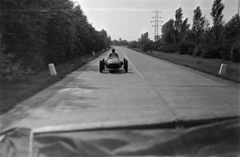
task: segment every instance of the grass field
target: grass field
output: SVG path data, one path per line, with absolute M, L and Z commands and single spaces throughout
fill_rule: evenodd
M 155 52 L 156 51 L 149 52 L 145 52 L 141 51 L 138 49 L 133 49 L 143 53 L 159 58 L 178 64 L 188 67 L 210 74 L 235 82 L 240 83 L 240 63 L 235 63 L 231 61 L 228 61 L 220 59 L 210 59 L 193 56 L 187 55 L 183 55 L 175 53 L 171 53 Z M 222 75 L 219 75 L 219 70 L 222 63 L 228 64 L 227 65 L 226 74 Z
M 20 79 L 16 82 L 5 82 L 0 84 L 0 115 L 5 113 L 9 111 L 16 106 L 19 102 L 23 101 L 44 89 L 56 82 L 61 80 L 68 74 L 76 70 L 88 62 L 94 59 L 103 53 L 97 53 L 96 56 L 91 55 L 87 55 L 78 59 L 73 60 L 69 62 L 62 64 L 56 67 L 57 75 L 55 76 L 50 76 L 48 68 L 44 71 L 40 72 L 36 75 L 32 76 L 28 76 L 24 79 Z

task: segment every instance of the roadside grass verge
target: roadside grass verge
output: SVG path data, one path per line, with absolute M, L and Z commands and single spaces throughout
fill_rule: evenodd
M 67 76 L 67 74 L 68 74 L 76 70 L 87 63 L 91 61 L 99 56 L 105 52 L 97 53 L 96 56 L 90 55 L 86 55 L 82 57 L 62 64 L 55 67 L 57 72 L 57 76 L 51 76 L 49 70 L 47 69 L 35 75 L 29 76 L 23 79 L 19 79 L 13 82 L 1 82 L 0 85 L 0 115 L 1 115 L 9 111 L 15 107 L 19 102 L 23 101 L 41 91 L 51 85 L 61 80 Z
M 181 65 L 200 71 L 219 77 L 238 83 L 240 83 L 240 63 L 235 63 L 231 61 L 228 61 L 220 59 L 210 59 L 193 56 L 188 55 L 184 55 L 176 53 L 166 53 L 154 51 L 150 52 L 151 51 L 145 52 L 138 49 L 131 49 L 148 55 L 155 57 L 174 63 Z M 226 74 L 222 75 L 220 75 L 218 74 L 220 67 L 222 63 L 228 64 L 227 65 Z

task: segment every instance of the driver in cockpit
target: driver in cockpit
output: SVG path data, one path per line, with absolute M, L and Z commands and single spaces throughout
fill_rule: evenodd
M 119 57 L 117 53 L 115 53 L 115 49 L 113 47 L 112 52 L 111 54 L 110 52 L 108 59 L 111 57 L 116 56 L 119 58 Z

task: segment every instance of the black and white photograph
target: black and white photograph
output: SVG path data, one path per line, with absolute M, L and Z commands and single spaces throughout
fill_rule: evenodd
M 0 157 L 101 157 L 105 156 L 132 157 L 240 157 L 240 0 L 0 0 Z

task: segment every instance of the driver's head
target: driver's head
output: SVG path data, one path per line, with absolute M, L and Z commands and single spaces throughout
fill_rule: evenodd
M 113 47 L 112 52 L 113 53 L 115 53 L 115 49 Z

